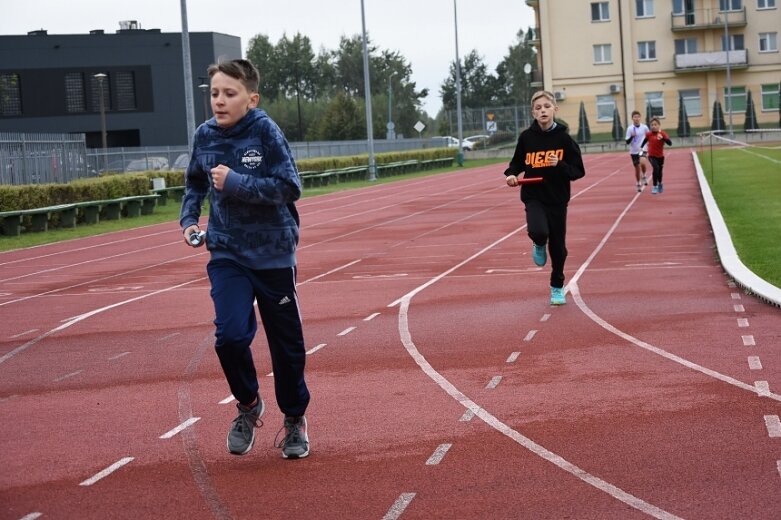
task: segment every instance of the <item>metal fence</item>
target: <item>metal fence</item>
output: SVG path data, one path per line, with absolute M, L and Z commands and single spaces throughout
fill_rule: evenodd
M 78 178 L 89 176 L 89 168 L 87 161 L 85 139 L 84 134 L 50 134 L 0 133 L 0 184 L 24 184 L 65 183 Z
M 44 134 L 0 133 L 0 184 L 25 184 L 66 183 L 79 178 L 94 177 L 107 172 L 120 173 L 159 170 L 186 169 L 191 154 L 186 145 L 177 146 L 92 149 L 86 149 L 84 134 Z M 295 160 L 313 158 L 368 154 L 368 144 L 366 140 L 349 141 L 311 142 L 289 143 Z M 421 139 L 374 140 L 374 149 L 376 153 L 448 146 L 444 137 Z
M 520 106 L 516 105 L 501 107 L 486 107 L 473 109 L 467 108 L 462 109 L 462 129 L 465 137 L 472 135 L 492 134 L 496 132 L 512 132 L 516 137 L 526 128 L 530 126 L 532 119 L 530 106 L 526 105 Z M 450 135 L 456 136 L 458 130 L 457 121 L 457 110 L 447 110 L 447 119 Z

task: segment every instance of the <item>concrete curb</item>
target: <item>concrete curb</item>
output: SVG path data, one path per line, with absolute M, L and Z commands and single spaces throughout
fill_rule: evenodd
M 725 270 L 734 280 L 740 286 L 747 292 L 777 307 L 781 307 L 781 288 L 774 286 L 758 276 L 750 270 L 741 262 L 732 242 L 727 226 L 719 210 L 697 156 L 696 152 L 692 151 L 692 155 L 694 162 L 700 187 L 715 239 L 721 263 Z

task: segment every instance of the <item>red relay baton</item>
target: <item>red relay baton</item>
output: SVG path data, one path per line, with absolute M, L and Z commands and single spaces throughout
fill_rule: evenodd
M 539 183 L 543 182 L 543 177 L 530 177 L 526 178 L 518 178 L 517 181 L 520 184 L 532 184 Z

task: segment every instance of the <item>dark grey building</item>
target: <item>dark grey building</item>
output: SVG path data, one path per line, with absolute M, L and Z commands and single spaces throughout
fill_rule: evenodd
M 0 35 L 0 132 L 74 132 L 86 134 L 87 147 L 101 147 L 100 93 L 102 84 L 108 147 L 188 145 L 181 33 L 163 33 L 158 29 L 138 29 L 136 22 L 124 22 L 121 29 L 111 35 L 99 29 L 83 35 L 50 35 L 43 29 L 23 35 Z M 195 125 L 205 120 L 206 93 L 197 86 L 207 81 L 206 68 L 220 58 L 241 58 L 241 38 L 221 33 L 190 33 Z

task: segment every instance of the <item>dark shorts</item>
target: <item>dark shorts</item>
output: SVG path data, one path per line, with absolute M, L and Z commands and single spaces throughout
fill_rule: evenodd
M 640 154 L 630 154 L 631 159 L 634 166 L 638 166 L 640 163 Z

